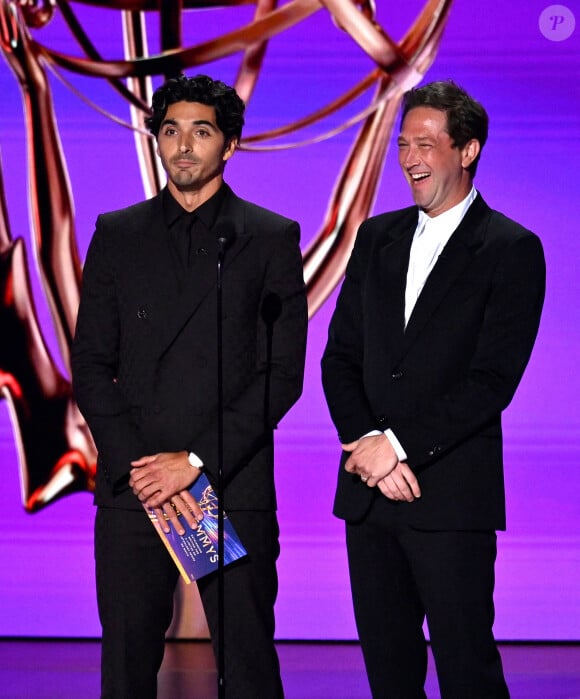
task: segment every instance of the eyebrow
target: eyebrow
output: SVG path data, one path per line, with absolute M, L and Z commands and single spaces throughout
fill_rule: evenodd
M 211 129 L 215 131 L 219 130 L 216 124 L 215 124 L 210 121 L 201 119 L 199 120 L 195 120 L 191 122 L 184 122 L 186 123 L 190 123 L 195 126 L 201 126 L 201 125 L 210 127 Z M 177 126 L 179 125 L 177 120 L 169 118 L 163 120 L 161 127 L 168 125 L 173 125 Z
M 410 141 L 419 142 L 433 142 L 437 140 L 431 136 L 426 135 L 422 135 L 410 138 L 408 138 L 402 135 L 399 135 L 398 140 L 399 143 L 403 142 L 407 143 Z

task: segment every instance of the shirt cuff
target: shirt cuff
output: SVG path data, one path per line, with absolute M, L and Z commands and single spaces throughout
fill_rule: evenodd
M 391 444 L 400 462 L 401 461 L 407 461 L 407 455 L 404 449 L 395 435 L 391 429 L 386 429 L 384 433 L 387 438 Z

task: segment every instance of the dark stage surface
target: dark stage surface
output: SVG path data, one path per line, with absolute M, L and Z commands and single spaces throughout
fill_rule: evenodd
M 0 699 L 98 699 L 98 684 L 99 643 L 94 641 L 38 641 L 0 640 Z M 279 651 L 287 699 L 369 699 L 360 648 L 356 644 L 304 643 L 279 643 Z M 580 645 L 508 645 L 500 646 L 512 699 L 580 699 Z M 159 699 L 215 699 L 216 677 L 209 644 L 204 642 L 174 642 L 168 644 L 159 684 Z M 430 699 L 437 699 L 439 695 L 431 657 L 426 691 Z

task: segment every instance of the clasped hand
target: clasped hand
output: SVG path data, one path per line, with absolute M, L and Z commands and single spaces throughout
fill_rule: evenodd
M 406 462 L 400 462 L 389 440 L 384 434 L 366 436 L 354 442 L 342 445 L 343 450 L 351 453 L 345 464 L 345 470 L 354 474 L 358 474 L 368 487 L 376 487 L 388 498 L 392 500 L 411 502 L 422 495 L 417 478 Z
M 201 473 L 189 464 L 186 451 L 180 451 L 144 456 L 132 462 L 129 484 L 135 494 L 145 507 L 153 511 L 165 532 L 171 532 L 167 521 L 171 521 L 179 534 L 184 534 L 185 530 L 178 517 L 178 513 L 182 513 L 183 517 L 190 527 L 195 528 L 203 517 L 203 513 L 199 505 L 188 489 Z

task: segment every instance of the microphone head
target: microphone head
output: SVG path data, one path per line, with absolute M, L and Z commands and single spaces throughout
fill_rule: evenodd
M 215 227 L 219 249 L 222 253 L 229 247 L 230 247 L 234 240 L 236 235 L 236 229 L 234 220 L 227 217 L 218 220 Z

